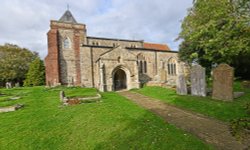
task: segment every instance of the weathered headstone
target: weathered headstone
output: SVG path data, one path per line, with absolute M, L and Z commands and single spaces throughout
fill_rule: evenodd
M 60 99 L 63 103 L 64 101 L 65 94 L 64 91 L 60 91 Z
M 18 81 L 16 84 L 15 82 L 15 87 L 20 87 L 20 83 Z
M 11 82 L 6 82 L 6 89 L 8 89 L 12 88 L 12 86 Z
M 180 74 L 177 76 L 176 89 L 177 94 L 182 95 L 187 95 L 187 88 L 185 76 L 184 74 Z
M 6 89 L 9 89 L 9 85 L 7 81 L 5 84 Z
M 232 101 L 234 97 L 233 92 L 233 86 L 234 70 L 233 68 L 226 64 L 221 64 L 213 70 L 213 85 L 212 98 L 215 99 L 228 101 Z
M 178 65 L 181 67 L 179 68 L 178 72 L 176 84 L 176 90 L 177 94 L 182 95 L 187 95 L 187 86 L 185 77 L 184 72 L 183 64 Z
M 198 96 L 204 96 L 205 98 L 206 94 L 206 83 L 205 72 L 205 68 L 201 67 L 203 66 L 198 65 L 194 65 L 191 69 L 191 95 Z

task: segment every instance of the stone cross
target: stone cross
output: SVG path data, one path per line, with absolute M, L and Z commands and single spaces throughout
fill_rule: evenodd
M 206 81 L 205 72 L 205 68 L 201 67 L 203 66 L 198 65 L 194 65 L 193 67 L 192 65 L 190 77 L 191 77 L 191 95 L 197 96 L 201 96 L 205 97 L 206 95 Z
M 213 85 L 212 98 L 215 99 L 228 101 L 232 101 L 234 97 L 233 92 L 233 85 L 234 73 L 234 69 L 228 65 L 226 64 L 220 64 L 219 66 L 214 69 L 213 70 Z
M 177 71 L 179 71 L 177 77 L 176 86 L 176 90 L 177 94 L 182 95 L 187 95 L 187 86 L 185 77 L 184 72 L 184 68 L 182 63 L 178 66 L 180 66 L 179 70 Z

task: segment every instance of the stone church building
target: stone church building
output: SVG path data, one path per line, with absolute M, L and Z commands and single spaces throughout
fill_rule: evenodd
M 113 91 L 127 89 L 140 88 L 143 84 L 161 86 L 175 84 L 176 77 L 178 66 L 178 53 L 170 50 L 168 46 L 164 44 L 158 44 L 145 42 L 141 40 L 131 40 L 106 38 L 87 36 L 87 32 L 86 25 L 77 22 L 69 10 L 68 9 L 58 21 L 52 20 L 50 23 L 50 29 L 47 35 L 48 37 L 48 54 L 45 59 L 46 73 L 46 82 L 47 86 L 65 85 L 89 87 L 94 87 L 102 91 Z

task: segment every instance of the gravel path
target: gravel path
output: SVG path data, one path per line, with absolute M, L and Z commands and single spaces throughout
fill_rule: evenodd
M 223 122 L 204 116 L 200 114 L 187 111 L 167 104 L 159 100 L 148 97 L 134 92 L 128 91 L 123 91 L 118 93 L 131 100 L 137 104 L 147 109 L 160 116 L 169 123 L 175 125 L 175 126 L 184 130 L 196 136 L 210 144 L 214 145 L 217 149 L 230 150 L 243 150 L 248 148 L 239 142 L 231 135 L 228 125 Z

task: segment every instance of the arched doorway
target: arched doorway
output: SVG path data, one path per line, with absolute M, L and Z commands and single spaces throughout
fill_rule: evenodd
M 114 89 L 115 91 L 125 89 L 127 89 L 127 79 L 125 71 L 121 69 L 117 69 L 119 70 L 116 70 L 113 77 L 113 81 Z

